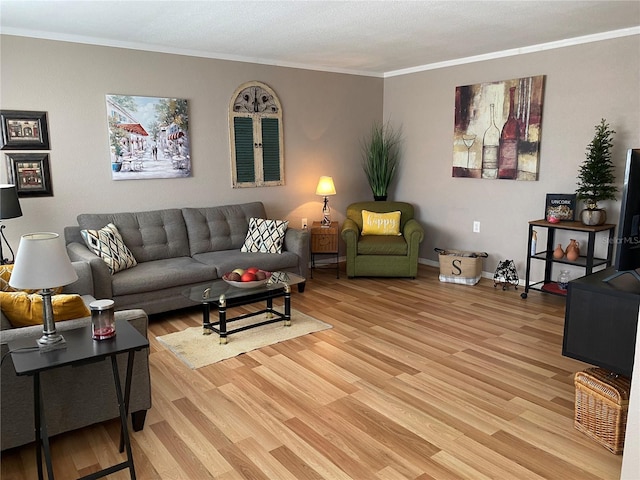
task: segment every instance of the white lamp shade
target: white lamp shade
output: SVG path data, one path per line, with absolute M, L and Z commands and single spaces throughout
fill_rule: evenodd
M 316 191 L 316 195 L 324 196 L 335 195 L 336 191 L 332 177 L 328 176 L 321 176 L 319 180 L 318 185 Z
M 18 289 L 37 289 L 54 288 L 70 284 L 79 279 L 68 256 L 64 243 L 57 233 L 39 232 L 22 235 L 18 248 L 14 266 L 10 278 L 9 285 Z

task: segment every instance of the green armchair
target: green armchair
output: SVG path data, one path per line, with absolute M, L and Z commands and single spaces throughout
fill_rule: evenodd
M 348 277 L 374 276 L 383 277 L 406 277 L 415 278 L 417 274 L 419 245 L 424 240 L 424 231 L 421 225 L 414 219 L 414 206 L 404 202 L 378 201 L 354 203 L 348 206 L 345 220 L 340 234 L 346 243 L 346 272 Z M 367 210 L 371 212 L 383 213 L 397 211 L 401 212 L 399 236 L 361 235 L 363 225 L 362 210 Z

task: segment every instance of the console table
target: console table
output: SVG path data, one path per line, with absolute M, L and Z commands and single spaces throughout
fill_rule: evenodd
M 131 480 L 136 478 L 127 425 L 127 418 L 134 356 L 134 352 L 149 347 L 149 341 L 125 320 L 116 320 L 116 336 L 110 339 L 98 341 L 92 339 L 91 326 L 61 332 L 66 341 L 66 348 L 41 353 L 37 347 L 35 339 L 23 339 L 12 342 L 8 345 L 17 375 L 33 376 L 34 390 L 34 406 L 36 457 L 39 480 L 43 480 L 42 453 L 43 449 L 48 479 L 53 480 L 53 470 L 46 425 L 45 410 L 46 400 L 42 396 L 40 385 L 40 375 L 49 370 L 65 366 L 71 366 L 111 359 L 115 389 L 115 398 L 118 402 L 121 422 L 120 452 L 126 449 L 127 461 L 104 469 L 98 472 L 84 476 L 79 480 L 97 479 L 127 468 L 129 469 Z M 117 355 L 127 353 L 127 365 L 124 394 L 123 393 L 118 370 Z
M 631 275 L 623 275 L 609 282 L 602 281 L 614 272 L 612 267 L 569 282 L 566 305 L 562 354 L 631 378 L 633 368 L 640 302 L 640 283 Z

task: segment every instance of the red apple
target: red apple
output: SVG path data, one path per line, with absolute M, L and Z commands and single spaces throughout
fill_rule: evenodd
M 258 272 L 260 269 L 257 267 L 250 267 L 246 269 L 246 272 L 249 272 L 254 274 Z
M 245 272 L 241 277 L 241 281 L 244 282 L 248 282 L 255 281 L 256 279 L 256 277 L 254 273 L 249 272 Z

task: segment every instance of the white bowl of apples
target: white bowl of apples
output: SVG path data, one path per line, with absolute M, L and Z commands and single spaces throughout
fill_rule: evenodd
M 238 268 L 224 274 L 222 278 L 225 282 L 235 287 L 242 288 L 253 288 L 265 284 L 269 279 L 271 272 L 265 271 L 255 267 L 250 267 L 246 269 Z

